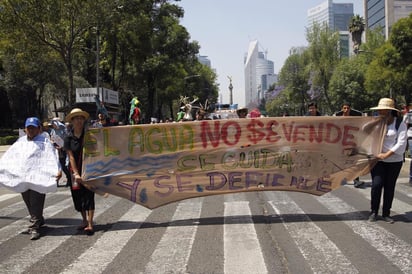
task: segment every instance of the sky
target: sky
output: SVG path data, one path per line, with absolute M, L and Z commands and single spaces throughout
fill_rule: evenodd
M 258 40 L 260 47 L 260 51 L 267 51 L 267 59 L 274 61 L 274 73 L 278 74 L 292 47 L 307 46 L 305 31 L 307 23 L 307 10 L 326 1 L 324 0 L 211 0 L 182 0 L 175 3 L 184 8 L 185 14 L 180 23 L 188 30 L 192 41 L 198 41 L 200 48 L 200 55 L 208 56 L 211 62 L 212 67 L 216 72 L 218 76 L 217 82 L 219 83 L 222 103 L 229 103 L 229 81 L 228 76 L 232 77 L 233 93 L 233 102 L 244 106 L 244 57 L 248 50 L 250 40 Z M 363 0 L 335 0 L 334 3 L 354 3 L 354 15 L 358 14 L 364 17 L 363 8 Z

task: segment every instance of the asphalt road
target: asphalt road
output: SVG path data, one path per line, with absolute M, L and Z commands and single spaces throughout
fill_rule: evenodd
M 369 206 L 370 176 L 361 177 L 366 183 L 364 187 L 358 189 L 349 184 L 320 197 L 307 194 L 288 192 L 257 192 L 221 195 L 187 200 L 170 204 L 154 210 L 149 210 L 117 197 L 96 196 L 95 235 L 89 236 L 75 229 L 81 220 L 79 214 L 74 211 L 69 190 L 63 187 L 56 192 L 47 195 L 45 209 L 46 224 L 41 231 L 42 237 L 36 241 L 29 241 L 29 235 L 22 234 L 29 223 L 28 214 L 20 195 L 0 188 L 0 273 L 412 273 L 412 188 L 408 183 L 406 162 L 398 182 L 392 212 L 395 223 L 389 224 L 379 220 L 373 223 L 367 221 Z

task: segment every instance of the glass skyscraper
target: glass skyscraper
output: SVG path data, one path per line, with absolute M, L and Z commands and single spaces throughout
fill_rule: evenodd
M 364 0 L 365 19 L 366 23 L 366 28 L 371 29 L 378 27 L 382 27 L 386 38 L 388 38 L 390 33 L 391 27 L 396 22 L 400 19 L 408 16 L 412 11 L 412 0 Z
M 259 105 L 261 99 L 263 98 L 263 94 L 267 91 L 268 87 L 272 84 L 276 77 L 273 77 L 274 73 L 274 65 L 273 61 L 267 59 L 266 53 L 259 50 L 259 44 L 257 40 L 253 40 L 255 41 L 250 42 L 248 52 L 244 60 L 245 86 L 245 103 L 247 107 L 252 104 L 256 106 Z

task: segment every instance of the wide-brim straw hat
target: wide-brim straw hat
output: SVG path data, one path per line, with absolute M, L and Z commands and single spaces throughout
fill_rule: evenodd
M 89 114 L 81 109 L 79 108 L 75 108 L 70 111 L 70 112 L 66 117 L 66 122 L 72 122 L 70 121 L 74 118 L 72 117 L 80 116 L 84 117 L 85 121 L 86 120 L 89 118 Z
M 393 99 L 389 98 L 381 98 L 379 101 L 378 106 L 370 108 L 372 110 L 392 110 L 399 111 L 399 110 L 395 108 L 395 103 Z

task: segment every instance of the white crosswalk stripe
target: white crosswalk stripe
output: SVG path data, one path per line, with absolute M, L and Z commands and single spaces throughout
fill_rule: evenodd
M 30 245 L 26 246 L 18 252 L 14 254 L 9 258 L 5 261 L 1 263 L 2 271 L 7 271 L 7 273 L 20 273 L 24 272 L 26 268 L 33 264 L 54 250 L 72 236 L 67 230 L 68 234 L 58 237 L 47 237 L 47 244 L 41 245 Z M 106 204 L 100 206 L 100 210 L 96 212 L 95 217 L 96 218 L 106 210 L 116 203 L 120 198 L 114 197 L 112 199 L 108 200 Z
M 28 214 L 24 219 L 20 219 L 0 229 L 0 244 L 2 243 L 11 237 L 18 235 L 23 230 L 27 229 L 28 223 L 28 221 L 30 217 Z M 54 216 L 63 210 L 69 208 L 72 204 L 72 200 L 71 198 L 67 198 L 62 201 L 58 203 L 45 208 L 43 213 L 46 219 Z
M 158 244 L 157 247 L 145 269 L 145 273 L 186 273 L 186 267 L 197 229 L 197 222 L 192 225 L 178 226 L 169 226 L 164 235 Z M 192 201 L 189 200 L 181 202 L 178 206 L 172 219 L 172 223 L 174 221 L 189 219 L 199 219 L 201 211 L 203 199 L 196 199 Z
M 405 217 L 411 221 L 412 221 L 412 218 L 411 205 L 395 198 L 392 204 L 392 210 L 398 213 L 403 214 L 404 214 Z M 366 198 L 364 199 L 370 199 L 370 188 L 365 189 L 357 188 L 356 191 L 361 194 Z M 396 191 L 401 192 L 408 196 L 408 190 L 412 188 L 407 189 L 405 188 L 399 188 L 399 186 Z M 351 186 L 347 186 L 345 187 L 349 187 Z
M 366 240 L 370 245 L 374 247 L 386 257 L 390 261 L 400 269 L 406 273 L 410 272 L 412 269 L 412 258 L 409 251 L 412 251 L 412 246 L 406 243 L 390 232 L 374 223 L 344 220 L 344 223 L 348 225 L 352 230 Z M 317 199 L 329 210 L 335 214 L 339 214 L 346 213 L 349 219 L 354 220 L 358 219 L 358 220 L 362 219 L 361 214 L 352 207 L 339 198 L 330 193 Z
M 302 254 L 311 267 L 314 273 L 358 273 L 358 270 L 352 266 L 350 261 L 346 258 L 338 248 L 322 231 L 317 225 L 311 222 L 310 218 L 306 216 L 303 210 L 284 193 L 280 192 L 274 192 L 270 196 L 274 200 L 269 202 L 275 211 L 281 218 L 282 214 L 297 214 L 301 216 L 301 220 L 294 222 L 284 222 L 291 236 L 296 243 Z
M 68 267 L 63 273 L 101 273 L 105 268 L 127 243 L 132 236 L 134 235 L 136 228 L 129 229 L 122 224 L 122 222 L 136 222 L 140 224 L 144 222 L 147 217 L 150 213 L 150 210 L 135 205 L 122 216 L 117 224 L 114 224 L 111 230 L 103 234 L 95 244 L 89 249 L 78 257 L 75 262 Z M 100 256 L 94 256 L 98 252 Z M 106 252 L 100 252 L 99 251 L 104 250 Z
M 0 210 L 0 260 L 0 273 L 33 273 L 40 269 L 47 272 L 43 262 L 53 263 L 53 251 L 59 251 L 62 260 L 52 273 L 107 273 L 109 269 L 118 269 L 118 273 L 128 273 L 137 262 L 141 265 L 137 272 L 146 273 L 198 273 L 190 268 L 201 257 L 202 245 L 196 246 L 196 242 L 219 245 L 212 250 L 217 253 L 215 258 L 203 258 L 216 266 L 212 268 L 218 273 L 271 273 L 277 271 L 269 260 L 294 260 L 287 257 L 272 258 L 267 256 L 287 254 L 298 257 L 298 261 L 303 263 L 305 272 L 322 273 L 367 273 L 366 263 L 355 261 L 357 257 L 349 250 L 357 245 L 347 245 L 344 241 L 353 237 L 359 239 L 365 250 L 373 250 L 380 259 L 391 264 L 385 270 L 391 269 L 395 273 L 412 273 L 412 237 L 400 234 L 411 219 L 412 201 L 406 201 L 412 189 L 405 185 L 397 187 L 392 210 L 396 215 L 402 215 L 405 222 L 400 221 L 390 226 L 383 222 L 371 223 L 366 220 L 365 209 L 361 211 L 350 203 L 352 193 L 362 198 L 362 204 L 369 204 L 370 188 L 357 189 L 350 185 L 344 187 L 337 193 L 333 192 L 320 197 L 307 195 L 301 200 L 298 195 L 285 192 L 264 192 L 260 195 L 242 193 L 225 195 L 223 199 L 214 199 L 220 203 L 213 204 L 213 209 L 219 211 L 218 215 L 210 213 L 202 220 L 203 211 L 208 212 L 211 202 L 206 202 L 209 197 L 186 200 L 168 206 L 167 214 L 163 213 L 163 209 L 149 210 L 114 196 L 105 199 L 97 195 L 95 218 L 108 218 L 110 223 L 91 237 L 86 237 L 87 243 L 80 247 L 80 251 L 65 262 L 65 246 L 73 247 L 73 240 L 81 243 L 80 235 L 76 234 L 75 227 L 80 221 L 80 214 L 74 211 L 69 191 L 47 194 L 48 203 L 44 211 L 46 221 L 56 219 L 48 224 L 48 232 L 37 241 L 31 241 L 19 232 L 29 223 L 24 203 L 12 195 L 0 196 L 3 206 Z M 145 260 L 131 257 L 130 264 L 122 270 L 118 263 L 128 264 L 128 260 L 118 254 L 132 256 L 137 247 L 141 256 L 146 243 L 151 253 L 145 254 Z M 328 221 L 313 218 L 313 208 L 334 214 L 331 228 Z M 276 231 L 269 235 L 261 235 L 272 231 L 275 227 L 282 230 L 282 241 L 277 248 L 273 248 L 271 241 L 278 241 Z M 208 225 L 219 227 L 213 235 L 213 242 L 208 240 L 211 235 L 202 235 Z M 341 224 L 349 235 L 337 236 L 330 232 Z M 151 230 L 157 230 L 149 240 L 141 241 Z M 266 225 L 258 222 L 264 214 L 269 214 Z M 294 262 L 280 263 L 286 270 Z M 3 246 L 8 246 L 10 253 L 5 254 Z M 285 245 L 293 245 L 291 250 L 285 251 Z M 120 208 L 122 213 L 115 216 Z M 397 194 L 403 198 L 397 199 Z
M 249 202 L 243 201 L 235 201 L 231 202 L 224 202 L 225 211 L 224 212 L 225 217 L 231 217 L 230 223 L 225 223 L 224 228 L 224 252 L 225 262 L 224 267 L 225 273 L 267 273 L 258 238 L 257 237 L 252 218 L 250 216 L 252 215 L 249 206 Z M 242 219 L 237 223 L 235 222 L 237 218 Z M 239 258 L 243 258 L 240 261 Z

